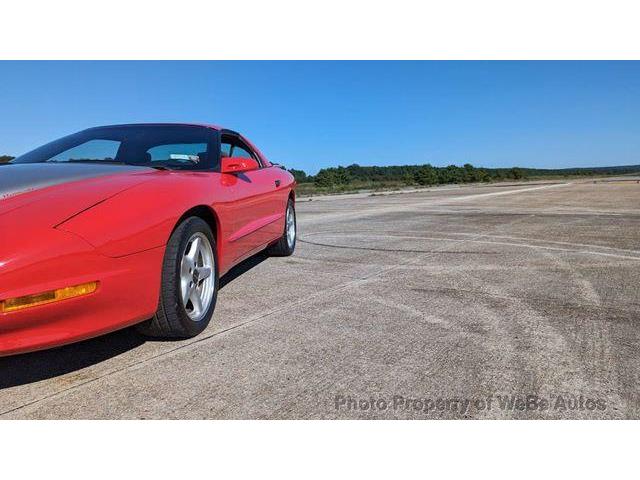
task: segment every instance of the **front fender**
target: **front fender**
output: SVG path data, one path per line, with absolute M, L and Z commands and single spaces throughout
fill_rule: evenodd
M 137 253 L 166 245 L 169 237 L 178 220 L 188 210 L 198 205 L 211 205 L 212 183 L 206 188 L 211 179 L 206 173 L 158 172 L 157 177 L 152 181 L 135 186 L 67 220 L 55 228 L 80 236 L 104 255 L 115 258 Z

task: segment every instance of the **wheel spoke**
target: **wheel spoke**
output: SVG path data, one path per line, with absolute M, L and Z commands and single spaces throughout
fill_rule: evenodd
M 188 251 L 185 256 L 191 263 L 191 268 L 196 265 L 197 260 L 200 254 L 201 244 L 201 240 L 199 237 L 195 237 Z
M 181 277 L 184 278 L 189 278 L 192 270 L 195 267 L 189 258 L 185 256 L 182 260 L 181 265 Z
M 209 267 L 205 266 L 201 267 L 197 267 L 196 269 L 198 276 L 199 280 L 203 280 L 207 278 L 211 275 L 212 271 L 213 270 Z
M 181 282 L 182 290 L 182 294 L 183 304 L 186 306 L 188 302 L 192 296 L 194 291 L 196 287 L 192 282 L 188 281 L 183 281 Z
M 201 298 L 196 288 L 194 287 L 189 298 L 190 298 L 192 304 L 194 309 L 194 314 L 199 315 L 201 314 L 203 307 Z

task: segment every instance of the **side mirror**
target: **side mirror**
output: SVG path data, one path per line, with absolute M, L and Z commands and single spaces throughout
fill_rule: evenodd
M 221 157 L 221 173 L 240 173 L 259 169 L 259 164 L 255 159 L 246 157 Z

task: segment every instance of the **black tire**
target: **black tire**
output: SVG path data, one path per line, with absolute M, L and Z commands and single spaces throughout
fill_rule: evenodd
M 144 335 L 159 338 L 191 338 L 202 332 L 207 326 L 212 318 L 216 303 L 219 284 L 217 260 L 214 264 L 214 286 L 213 297 L 209 306 L 201 320 L 195 321 L 190 318 L 183 302 L 180 290 L 180 277 L 181 261 L 190 239 L 193 235 L 199 232 L 207 237 L 212 247 L 214 258 L 216 258 L 216 246 L 215 239 L 210 228 L 206 222 L 198 217 L 189 217 L 179 224 L 172 234 L 166 248 L 162 268 L 161 287 L 158 310 L 153 318 L 138 325 L 137 330 Z
M 266 253 L 271 256 L 289 256 L 294 253 L 297 239 L 297 227 L 295 209 L 295 205 L 292 199 L 289 198 L 285 212 L 285 224 L 283 234 L 278 241 L 267 248 Z M 290 211 L 292 212 L 294 229 L 295 234 L 292 242 L 290 243 L 287 236 L 287 217 Z

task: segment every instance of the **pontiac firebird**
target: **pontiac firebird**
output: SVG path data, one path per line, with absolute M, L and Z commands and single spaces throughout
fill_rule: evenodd
M 166 338 L 189 338 L 203 332 L 212 318 L 217 298 L 219 277 L 245 259 L 261 251 L 277 256 L 291 256 L 296 246 L 295 181 L 290 173 L 269 161 L 244 135 L 216 126 L 188 124 L 133 124 L 91 128 L 54 141 L 0 166 L 0 356 L 47 348 L 86 339 L 135 324 L 144 335 Z

